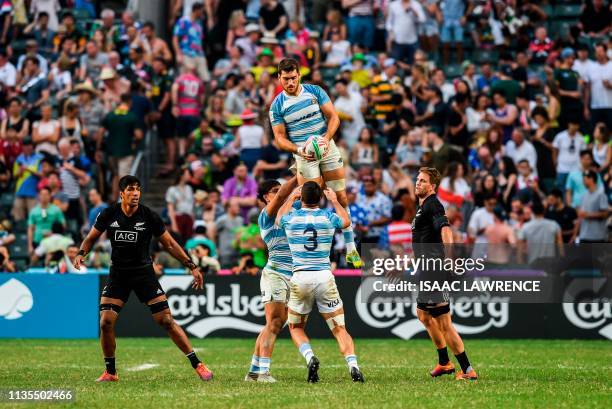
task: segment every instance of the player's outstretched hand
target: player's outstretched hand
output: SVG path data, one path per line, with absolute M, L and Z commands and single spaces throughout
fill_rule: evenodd
M 195 278 L 194 279 L 192 286 L 195 290 L 204 288 L 203 287 L 203 276 L 198 267 L 196 267 L 190 271 L 191 275 Z
M 292 201 L 300 200 L 301 198 L 301 194 L 302 186 L 297 186 L 292 192 L 290 197 Z
M 80 271 L 83 260 L 83 256 L 79 255 L 77 255 L 74 260 L 73 263 L 74 268 L 79 271 Z
M 326 197 L 330 202 L 334 202 L 337 201 L 337 196 L 335 192 L 331 189 L 328 187 L 324 189 L 324 193 Z

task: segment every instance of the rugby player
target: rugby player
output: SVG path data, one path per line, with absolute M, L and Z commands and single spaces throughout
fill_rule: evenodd
M 318 86 L 310 84 L 301 84 L 299 66 L 297 60 L 286 58 L 279 63 L 278 70 L 278 77 L 283 89 L 272 102 L 269 113 L 273 132 L 280 149 L 293 153 L 297 167 L 298 184 L 302 185 L 307 181 L 315 181 L 320 184 L 321 175 L 325 184 L 335 192 L 343 208 L 349 213 L 348 202 L 345 187 L 345 176 L 344 165 L 339 151 L 334 142 L 333 138 L 340 124 L 338 115 L 328 95 Z M 347 248 L 346 261 L 357 268 L 362 267 L 362 262 L 355 245 L 352 226 L 350 224 L 342 229 Z M 308 153 L 305 145 L 310 136 L 322 137 L 326 145 L 325 154 L 321 160 L 315 160 L 312 153 Z
M 290 290 L 289 281 L 292 275 L 292 262 L 290 250 L 284 230 L 274 224 L 278 211 L 297 185 L 297 178 L 294 177 L 282 185 L 275 179 L 263 181 L 258 187 L 258 199 L 265 204 L 258 221 L 261 236 L 268 248 L 268 260 L 262 271 L 260 285 L 262 300 L 265 310 L 266 324 L 257 338 L 249 372 L 245 377 L 245 381 L 252 381 L 273 383 L 277 381 L 270 375 L 271 357 L 276 338 L 287 319 L 287 305 Z
M 193 289 L 203 289 L 203 277 L 198 268 L 165 228 L 164 224 L 159 216 L 149 208 L 139 203 L 141 194 L 141 183 L 135 176 L 127 175 L 119 179 L 119 186 L 121 202 L 111 205 L 99 214 L 94 225 L 82 244 L 73 265 L 77 270 L 99 237 L 106 231 L 111 243 L 112 255 L 108 281 L 102 292 L 100 303 L 100 319 L 101 343 L 106 369 L 96 382 L 119 381 L 115 365 L 115 352 L 116 346 L 114 329 L 119 313 L 133 290 L 141 303 L 148 305 L 156 323 L 165 329 L 175 344 L 186 356 L 202 381 L 212 380 L 213 373 L 199 360 L 182 328 L 174 321 L 170 311 L 166 296 L 155 275 L 149 248 L 152 237 L 157 237 L 166 250 L 186 267 L 194 278 Z
M 332 203 L 337 214 L 319 207 L 322 194 L 322 190 L 318 183 L 308 180 L 302 187 L 295 190 L 291 197 L 281 208 L 277 217 L 277 223 L 286 233 L 293 262 L 290 296 L 288 306 L 288 321 L 292 339 L 306 361 L 308 369 L 307 381 L 314 383 L 319 380 L 318 371 L 320 363 L 313 351 L 304 329 L 309 314 L 315 302 L 320 313 L 332 332 L 346 361 L 353 382 L 364 382 L 364 378 L 358 366 L 353 340 L 346 329 L 343 306 L 331 269 L 330 252 L 333 236 L 336 229 L 346 228 L 350 223 L 349 215 L 339 202 L 333 189 L 326 188 L 324 192 L 328 200 Z M 301 208 L 292 210 L 292 202 L 301 198 Z
M 452 231 L 443 207 L 436 195 L 436 191 L 440 184 L 441 176 L 436 168 L 420 168 L 417 178 L 415 192 L 418 199 L 417 209 L 412 228 L 414 257 L 444 258 L 444 245 L 451 245 L 453 241 Z M 438 363 L 430 373 L 432 377 L 455 373 L 455 368 L 448 356 L 447 345 L 450 347 L 462 369 L 456 373 L 456 380 L 477 380 L 477 374 L 471 366 L 464 348 L 463 342 L 452 323 L 448 298 L 448 293 L 429 293 L 419 293 L 417 300 L 417 314 L 419 319 L 424 325 L 438 352 Z M 444 278 L 437 273 L 439 278 Z

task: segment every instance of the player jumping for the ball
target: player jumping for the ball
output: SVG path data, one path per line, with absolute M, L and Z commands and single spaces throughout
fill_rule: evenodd
M 266 180 L 259 185 L 258 192 L 258 199 L 266 205 L 260 213 L 258 222 L 262 238 L 268 248 L 268 260 L 263 269 L 260 284 L 262 300 L 265 306 L 266 325 L 261 331 L 256 341 L 255 349 L 251 362 L 251 366 L 244 381 L 270 382 L 277 382 L 270 374 L 271 358 L 276 338 L 287 319 L 287 305 L 290 290 L 289 283 L 292 273 L 292 261 L 288 241 L 284 230 L 276 225 L 275 221 L 278 211 L 297 185 L 297 178 L 293 177 L 282 186 L 277 180 Z
M 452 231 L 443 206 L 435 195 L 440 183 L 441 175 L 435 168 L 421 168 L 417 176 L 415 191 L 418 200 L 417 211 L 412 225 L 414 257 L 441 258 L 445 257 L 444 245 L 452 245 L 453 241 Z M 429 373 L 433 377 L 455 373 L 455 368 L 448 356 L 447 343 L 450 347 L 461 367 L 456 376 L 456 380 L 477 380 L 477 375 L 470 363 L 465 351 L 463 342 L 452 322 L 448 298 L 448 293 L 437 292 L 419 293 L 417 300 L 417 312 L 418 318 L 424 325 L 438 352 L 438 365 Z M 443 279 L 442 272 L 432 272 L 426 271 L 422 274 L 434 274 L 439 279 Z
M 336 229 L 346 228 L 350 223 L 349 215 L 338 201 L 335 193 L 327 187 L 324 192 L 326 197 L 333 204 L 336 214 L 318 207 L 323 193 L 317 182 L 309 181 L 297 189 L 278 212 L 277 223 L 285 230 L 293 260 L 293 275 L 290 282 L 291 288 L 288 309 L 288 321 L 292 339 L 305 359 L 308 369 L 307 382 L 318 382 L 319 361 L 314 354 L 304 329 L 309 314 L 315 302 L 320 313 L 325 320 L 337 341 L 341 352 L 347 364 L 353 382 L 364 382 L 364 378 L 358 366 L 352 336 L 346 331 L 343 305 L 332 272 L 329 258 L 333 235 Z M 302 199 L 301 209 L 295 209 L 290 213 L 294 200 Z
M 270 119 L 274 135 L 280 149 L 293 153 L 297 164 L 298 183 L 301 185 L 308 181 L 314 181 L 319 183 L 322 176 L 326 186 L 330 188 L 335 192 L 342 207 L 349 213 L 348 202 L 345 187 L 345 176 L 344 165 L 339 151 L 334 142 L 333 138 L 340 124 L 340 119 L 328 95 L 318 86 L 310 84 L 301 84 L 299 66 L 297 60 L 286 58 L 279 63 L 278 70 L 278 76 L 283 90 L 273 101 L 270 110 Z M 349 225 L 342 229 L 347 248 L 346 261 L 357 268 L 362 267 L 362 262 L 355 245 L 353 231 L 349 218 Z M 310 136 L 319 136 L 325 147 L 325 153 L 321 160 L 315 160 L 314 155 L 308 151 L 306 143 Z
M 203 277 L 198 268 L 165 228 L 164 224 L 159 216 L 149 208 L 139 203 L 141 194 L 141 183 L 135 176 L 127 175 L 119 180 L 121 202 L 112 205 L 102 211 L 97 217 L 94 225 L 82 244 L 73 265 L 78 271 L 83 260 L 102 233 L 107 232 L 112 251 L 109 278 L 100 298 L 100 338 L 106 369 L 96 382 L 119 381 L 115 366 L 115 326 L 119 313 L 133 290 L 141 303 L 148 305 L 155 321 L 165 329 L 173 341 L 186 356 L 200 378 L 205 381 L 212 380 L 213 373 L 198 359 L 185 333 L 172 317 L 165 293 L 155 275 L 150 252 L 151 237 L 156 236 L 167 251 L 189 269 L 194 278 L 193 287 L 197 289 L 203 289 Z

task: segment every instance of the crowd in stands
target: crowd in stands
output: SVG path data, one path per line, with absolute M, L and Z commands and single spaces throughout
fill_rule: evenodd
M 2 270 L 10 272 L 41 265 L 54 272 L 77 272 L 70 266 L 80 242 L 100 211 L 118 198 L 117 178 L 131 172 L 137 152 L 151 148 L 143 142 L 151 134 L 165 159 L 156 177 L 168 181 L 163 217 L 169 229 L 207 274 L 230 268 L 236 274 L 256 274 L 266 262 L 266 248 L 259 235 L 257 183 L 268 178 L 287 179 L 293 158 L 278 148 L 271 131 L 268 110 L 274 98 L 282 90 L 276 76 L 276 64 L 286 56 L 298 60 L 303 82 L 319 85 L 329 94 L 343 123 L 335 138 L 345 161 L 351 216 L 358 243 L 410 248 L 412 220 L 416 210 L 414 182 L 419 166 L 434 166 L 443 175 L 438 194 L 445 207 L 457 242 L 518 245 L 533 240 L 570 243 L 607 242 L 610 237 L 609 206 L 612 200 L 611 142 L 612 112 L 612 10 L 608 1 L 456 0 L 178 0 L 151 3 L 168 6 L 166 22 L 141 21 L 129 8 L 119 13 L 88 0 L 4 0 L 0 2 L 0 246 Z M 86 261 L 88 268 L 109 267 L 109 243 L 101 240 Z M 157 271 L 181 267 L 169 254 L 155 250 Z M 344 268 L 342 235 L 336 235 L 333 262 Z

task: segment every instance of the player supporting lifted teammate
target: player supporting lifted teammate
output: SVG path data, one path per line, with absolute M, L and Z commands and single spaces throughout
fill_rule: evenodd
M 319 380 L 318 373 L 319 361 L 314 354 L 304 329 L 309 314 L 316 300 L 318 309 L 336 339 L 348 366 L 353 382 L 364 382 L 364 378 L 358 366 L 352 338 L 346 329 L 343 306 L 331 269 L 329 256 L 333 237 L 336 228 L 346 228 L 350 223 L 349 215 L 339 202 L 334 191 L 328 188 L 324 192 L 326 197 L 332 203 L 337 214 L 318 207 L 323 193 L 317 182 L 308 181 L 300 188 L 296 189 L 289 200 L 282 206 L 277 217 L 278 224 L 285 230 L 293 260 L 293 272 L 288 309 L 288 320 L 292 339 L 305 359 L 308 367 L 307 381 L 315 383 Z M 302 198 L 302 207 L 289 213 L 295 200 Z
M 339 117 L 328 95 L 318 86 L 310 84 L 301 84 L 298 61 L 287 57 L 278 64 L 278 76 L 283 90 L 273 101 L 270 110 L 270 119 L 274 134 L 280 149 L 293 153 L 297 166 L 298 183 L 302 185 L 305 181 L 314 181 L 319 183 L 322 176 L 326 186 L 332 189 L 336 194 L 343 208 L 348 212 L 348 201 L 345 189 L 345 175 L 343 162 L 340 153 L 335 144 L 333 138 L 340 124 Z M 349 218 L 349 225 L 342 229 L 347 248 L 346 261 L 357 268 L 361 267 L 362 262 L 355 246 L 353 231 Z M 327 146 L 326 152 L 321 160 L 316 160 L 312 154 L 307 152 L 305 145 L 309 137 L 314 135 L 323 138 Z
M 417 210 L 413 223 L 413 241 L 414 257 L 444 258 L 444 245 L 451 245 L 453 241 L 452 232 L 443 207 L 436 195 L 436 191 L 440 184 L 441 174 L 434 168 L 421 168 L 417 177 L 415 192 L 418 199 Z M 478 375 L 471 366 L 465 351 L 463 342 L 452 323 L 447 293 L 420 293 L 417 302 L 417 314 L 419 319 L 424 325 L 438 352 L 438 364 L 430 373 L 431 377 L 436 377 L 455 372 L 455 368 L 448 356 L 447 343 L 455 355 L 461 367 L 456 376 L 457 380 L 465 379 L 476 380 Z
M 271 358 L 276 338 L 287 319 L 287 305 L 290 290 L 289 283 L 292 273 L 292 259 L 285 231 L 275 224 L 277 212 L 297 185 L 297 178 L 293 177 L 282 186 L 277 180 L 267 180 L 261 183 L 258 190 L 258 198 L 266 205 L 260 214 L 258 222 L 262 238 L 268 249 L 268 260 L 262 272 L 260 284 L 262 298 L 265 308 L 266 324 L 257 338 L 249 372 L 245 377 L 245 381 L 269 382 L 277 382 L 270 374 Z
M 141 183 L 135 176 L 127 175 L 119 180 L 121 202 L 113 204 L 100 213 L 94 225 L 82 244 L 78 254 L 74 261 L 74 268 L 79 269 L 83 260 L 101 235 L 106 232 L 111 242 L 112 254 L 112 263 L 107 284 L 104 288 L 100 301 L 100 317 L 101 345 L 107 370 L 96 380 L 102 382 L 119 380 L 115 367 L 115 351 L 116 347 L 114 327 L 119 313 L 133 290 L 141 302 L 148 305 L 155 321 L 166 330 L 173 341 L 187 357 L 200 378 L 205 381 L 212 380 L 213 373 L 199 360 L 182 328 L 174 321 L 170 311 L 166 296 L 155 275 L 149 250 L 152 237 L 156 236 L 167 251 L 183 263 L 194 277 L 193 287 L 197 289 L 203 288 L 203 278 L 198 268 L 184 251 L 166 230 L 161 218 L 149 208 L 139 203 L 141 192 Z

